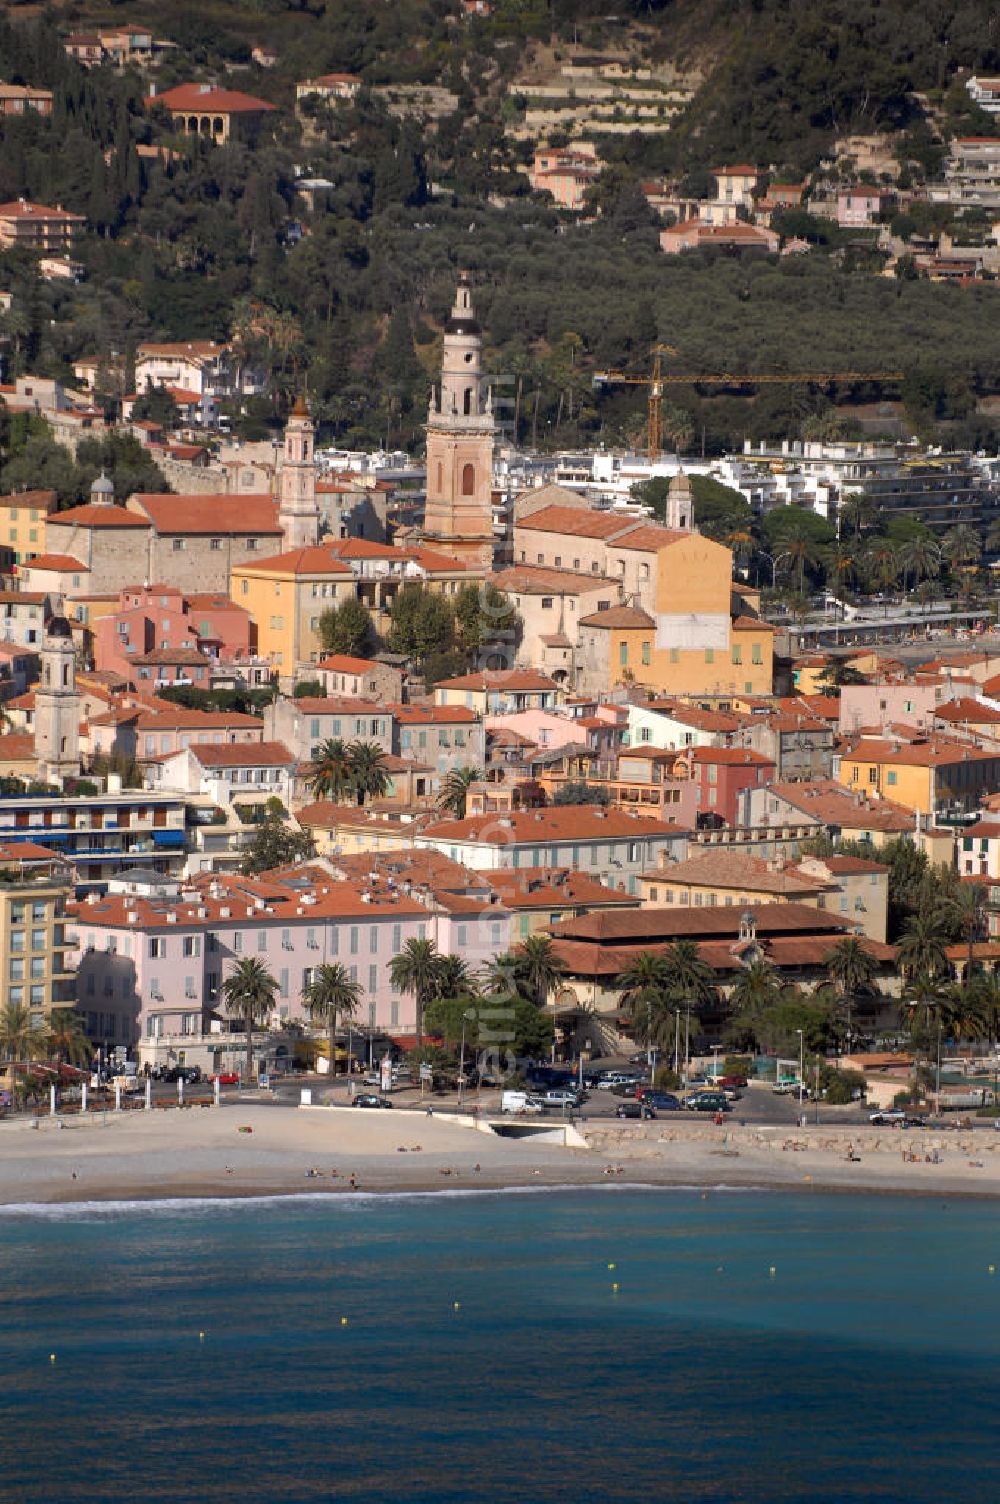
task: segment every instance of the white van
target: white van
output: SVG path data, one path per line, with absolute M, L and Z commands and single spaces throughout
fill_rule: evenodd
M 503 1114 L 529 1114 L 541 1113 L 544 1109 L 544 1105 L 539 1098 L 524 1091 L 516 1090 L 506 1090 L 502 1093 L 501 1110 Z

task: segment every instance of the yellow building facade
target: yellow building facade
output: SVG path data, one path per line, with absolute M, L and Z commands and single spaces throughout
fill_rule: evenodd
M 21 565 L 33 556 L 43 555 L 46 551 L 46 521 L 49 513 L 57 508 L 57 497 L 54 491 L 29 491 L 0 497 L 0 562 L 6 570 L 12 565 Z
M 53 1009 L 75 1007 L 75 975 L 65 953 L 76 948 L 65 906 L 73 891 L 68 867 L 57 857 L 30 842 L 5 844 L 0 850 L 0 974 L 3 978 L 3 1000 L 11 1005 L 28 1007 L 34 1024 L 45 1025 Z M 85 999 L 79 1005 L 85 1010 Z
M 319 544 L 232 569 L 229 596 L 249 612 L 257 628 L 257 653 L 268 660 L 281 678 L 291 681 L 297 672 L 297 665 L 318 661 L 323 653 L 318 626 L 323 613 L 356 595 L 354 575 L 349 565 L 334 557 L 329 549 Z

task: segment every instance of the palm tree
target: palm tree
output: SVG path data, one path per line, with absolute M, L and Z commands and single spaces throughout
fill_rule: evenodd
M 33 1060 L 45 1054 L 47 1042 L 46 1031 L 35 1022 L 27 1005 L 7 1003 L 0 1013 L 0 1058 L 11 1063 L 21 1063 Z
M 788 537 L 783 551 L 776 556 L 775 565 L 797 570 L 798 576 L 798 592 L 800 596 L 805 594 L 804 576 L 806 568 L 816 568 L 822 561 L 814 544 L 803 531 Z
M 450 813 L 457 819 L 465 818 L 467 810 L 467 800 L 469 788 L 472 784 L 485 781 L 485 774 L 482 769 L 471 766 L 464 766 L 449 771 L 441 783 L 437 804 L 440 809 Z
M 987 893 L 984 887 L 974 882 L 962 882 L 955 889 L 948 903 L 958 928 L 967 944 L 967 965 L 965 980 L 967 985 L 971 982 L 975 956 L 975 944 L 986 937 L 986 915 Z
M 456 955 L 448 954 L 439 957 L 435 987 L 435 996 L 448 999 L 474 995 L 477 989 L 475 980 L 466 962 Z
M 982 547 L 977 531 L 967 524 L 958 524 L 947 532 L 942 545 L 942 553 L 952 566 L 974 565 L 978 563 L 982 553 Z
M 437 994 L 441 958 L 433 941 L 427 939 L 411 938 L 406 943 L 401 952 L 391 959 L 389 969 L 392 986 L 398 990 L 413 994 L 416 1006 L 415 1027 L 416 1047 L 421 1048 L 423 1033 L 423 1012 L 425 1007 Z
M 693 1005 L 703 1005 L 717 1001 L 716 977 L 711 967 L 702 957 L 697 943 L 688 939 L 679 939 L 667 947 L 661 958 L 669 991 L 674 998 L 690 1000 Z
M 557 984 L 565 969 L 555 953 L 553 940 L 550 936 L 539 934 L 527 937 L 515 952 L 515 963 L 516 973 L 524 985 L 526 995 L 540 1008 L 544 1006 L 549 994 Z
M 387 792 L 390 780 L 385 764 L 385 753 L 378 744 L 354 741 L 347 750 L 350 785 L 357 797 L 357 805 L 363 805 L 366 797 L 383 798 Z
M 512 951 L 497 956 L 481 968 L 480 975 L 481 986 L 488 994 L 505 994 L 517 991 L 517 958 Z
M 351 787 L 351 764 L 347 745 L 340 738 L 329 738 L 313 747 L 312 759 L 307 768 L 307 777 L 313 796 L 317 799 L 329 798 L 335 802 L 341 802 Z
M 907 921 L 901 936 L 898 951 L 898 960 L 901 967 L 911 978 L 918 976 L 931 980 L 942 977 L 946 973 L 948 965 L 946 950 L 948 939 L 946 917 L 939 912 L 915 913 Z
M 857 539 L 875 523 L 876 507 L 871 497 L 862 492 L 848 494 L 842 504 L 840 513 L 842 527 L 852 527 Z
M 329 1042 L 329 1069 L 331 1077 L 336 1074 L 336 1033 L 339 1020 L 356 1017 L 364 991 L 362 984 L 352 978 L 344 964 L 323 964 L 314 969 L 311 980 L 302 992 L 302 999 L 313 1022 L 326 1025 Z
M 74 1065 L 86 1064 L 92 1057 L 93 1047 L 85 1031 L 84 1018 L 72 1009 L 53 1009 L 48 1022 L 48 1048 L 54 1059 Z
M 870 547 L 864 557 L 864 566 L 871 584 L 883 590 L 889 591 L 895 587 L 900 571 L 896 552 L 888 541 L 883 540 Z
M 878 971 L 878 965 L 857 936 L 845 936 L 832 949 L 826 957 L 827 973 L 847 1011 L 847 1043 L 849 1048 L 851 1036 L 851 1005 L 861 995 L 872 996 L 876 990 L 875 981 Z
M 914 587 L 919 580 L 936 578 L 940 570 L 941 548 L 932 538 L 918 535 L 905 541 L 900 548 L 898 557 L 902 570 L 902 582 L 904 594 L 906 590 L 907 574 L 912 575 Z
M 747 1015 L 752 1021 L 759 1020 L 765 1011 L 777 1001 L 781 990 L 781 983 L 776 969 L 765 957 L 757 956 L 740 973 L 730 994 L 730 1003 L 737 1012 Z
M 246 1072 L 248 1083 L 254 1075 L 253 1050 L 253 1028 L 264 1025 L 274 1008 L 278 982 L 259 959 L 254 957 L 239 959 L 222 983 L 225 1011 L 230 1018 L 243 1024 L 246 1035 Z
M 986 1036 L 992 1044 L 996 1042 L 1000 1020 L 1000 974 L 995 969 L 988 972 L 977 972 L 967 984 L 966 991 L 972 995 L 975 1006 L 988 1026 Z
M 633 1036 L 638 1044 L 649 1044 L 662 1033 L 662 1015 L 669 1010 L 669 982 L 666 968 L 661 956 L 646 951 L 639 954 L 617 978 L 615 985 L 620 992 L 620 1006 L 631 1016 Z

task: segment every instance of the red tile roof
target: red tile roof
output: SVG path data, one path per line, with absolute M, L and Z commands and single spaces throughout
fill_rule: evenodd
M 148 106 L 164 105 L 168 110 L 201 111 L 223 114 L 241 114 L 271 112 L 275 111 L 276 106 L 264 100 L 236 90 L 223 89 L 196 83 L 182 84 L 155 95 L 147 96 L 144 102 Z
M 565 805 L 513 812 L 506 814 L 491 813 L 441 821 L 427 829 L 426 836 L 436 840 L 490 842 L 498 845 L 543 844 L 548 841 L 587 843 L 591 841 L 664 836 L 677 840 L 689 834 L 686 829 L 648 816 L 637 816 L 625 811 L 612 809 L 604 810 L 591 805 Z
M 370 714 L 383 714 L 389 709 L 377 702 L 358 698 L 338 697 L 301 696 L 292 701 L 293 706 L 306 714 L 315 715 Z
M 401 725 L 423 725 L 459 723 L 466 724 L 479 723 L 479 717 L 476 711 L 468 707 L 451 705 L 443 706 L 404 705 L 388 702 L 383 708 L 391 713 Z
M 358 675 L 366 673 L 373 669 L 385 668 L 386 666 L 375 661 L 344 654 L 333 654 L 320 659 L 316 665 L 318 669 L 349 675 Z
M 30 490 L 21 492 L 0 496 L 0 508 L 15 508 L 24 507 L 50 510 L 57 505 L 58 498 L 56 491 L 46 490 Z
M 620 605 L 591 613 L 579 619 L 579 626 L 596 627 L 607 629 L 650 629 L 656 626 L 655 619 L 640 607 Z
M 20 566 L 21 569 L 38 569 L 62 572 L 90 572 L 90 567 L 84 564 L 78 559 L 70 555 L 55 553 L 47 553 L 33 557 Z
M 68 212 L 60 208 L 52 208 L 21 200 L 15 200 L 0 204 L 0 219 L 9 220 L 22 220 L 29 219 L 46 220 L 52 222 L 84 224 L 85 216 Z
M 570 537 L 584 537 L 608 540 L 637 527 L 636 518 L 566 506 L 550 505 L 525 518 L 518 525 L 519 531 L 538 531 L 558 533 Z
M 480 671 L 438 681 L 436 688 L 484 692 L 490 690 L 535 691 L 554 691 L 558 689 L 556 682 L 547 675 L 531 670 L 513 669 L 509 670 Z
M 492 582 L 500 590 L 506 593 L 537 594 L 566 594 L 579 595 L 609 587 L 617 591 L 619 583 L 607 576 L 558 568 L 520 563 L 493 575 Z
M 741 766 L 766 766 L 775 767 L 774 759 L 748 748 L 724 747 L 691 747 L 682 749 L 678 755 L 698 763 Z
M 240 767 L 258 767 L 276 765 L 290 766 L 298 760 L 282 742 L 258 742 L 253 743 L 224 744 L 194 743 L 188 749 L 205 768 Z
M 255 494 L 206 494 L 176 495 L 168 493 L 141 493 L 130 498 L 129 507 L 140 515 L 146 514 L 159 534 L 246 535 L 270 535 L 281 536 L 282 530 L 278 522 L 276 503 L 270 496 Z
M 933 712 L 937 719 L 955 724 L 968 723 L 978 725 L 995 724 L 1000 723 L 1000 710 L 970 698 L 958 698 L 940 705 Z

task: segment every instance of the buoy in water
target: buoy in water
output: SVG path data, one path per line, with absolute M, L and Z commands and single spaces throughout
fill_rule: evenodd
M 341 1326 L 346 1327 L 348 1323 L 348 1318 L 345 1316 L 341 1316 Z
M 613 1262 L 609 1262 L 607 1266 L 609 1270 L 613 1270 L 616 1268 L 616 1264 Z
M 772 1278 L 776 1275 L 776 1266 L 770 1266 L 769 1273 Z
M 49 1354 L 49 1358 L 50 1364 L 54 1364 L 56 1361 L 56 1355 L 54 1352 Z
M 453 1304 L 453 1311 L 458 1311 L 460 1308 L 460 1303 L 456 1301 Z
M 995 1266 L 992 1264 L 988 1266 L 988 1271 L 991 1276 L 995 1273 Z

